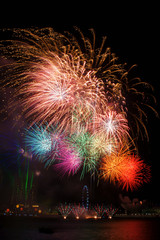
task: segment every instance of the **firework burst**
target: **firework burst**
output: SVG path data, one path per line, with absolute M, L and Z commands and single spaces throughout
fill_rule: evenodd
M 102 205 L 104 204 L 100 205 L 98 204 L 94 206 L 94 210 L 96 211 L 97 215 L 98 218 L 102 218 L 103 215 L 105 211 L 105 207 Z
M 68 140 L 69 143 L 74 146 L 80 157 L 82 162 L 82 167 L 81 178 L 83 178 L 85 174 L 85 173 L 90 172 L 94 173 L 92 172 L 96 171 L 97 166 L 99 159 L 99 152 L 92 148 L 94 137 L 94 136 L 87 132 L 80 132 L 80 133 L 72 135 Z
M 123 150 L 121 148 L 121 150 L 117 152 L 103 158 L 102 161 L 100 169 L 102 178 L 111 182 L 118 183 L 119 186 L 122 186 L 122 188 L 128 190 L 130 189 L 132 191 L 137 188 L 141 186 L 144 182 L 148 182 L 150 179 L 150 167 L 142 160 L 137 156 L 132 153 L 127 149 Z
M 106 137 L 106 139 L 111 139 L 113 138 L 115 142 L 120 142 L 125 138 L 129 137 L 129 131 L 128 122 L 124 115 L 125 114 L 114 112 L 116 111 L 107 111 L 107 113 L 102 115 L 97 115 L 94 122 L 95 127 L 95 131 L 101 136 L 103 133 Z
M 74 215 L 76 218 L 77 219 L 79 219 L 81 215 L 85 212 L 85 208 L 80 206 L 80 204 L 76 205 L 75 203 L 72 208 L 72 211 Z
M 26 146 L 29 151 L 30 152 L 39 160 L 43 162 L 45 162 L 45 166 L 48 166 L 52 164 L 55 160 L 57 156 L 59 151 L 59 147 L 62 140 L 62 136 L 57 132 L 57 130 L 52 128 L 52 130 L 48 128 L 48 125 L 44 126 L 38 126 L 36 125 L 26 130 L 25 143 Z
M 78 154 L 72 146 L 72 148 L 65 144 L 61 144 L 61 147 L 58 154 L 58 158 L 59 162 L 55 165 L 55 169 L 56 169 L 60 172 L 62 176 L 66 174 L 70 175 L 74 175 L 79 169 L 82 163 L 81 159 Z
M 71 213 L 72 209 L 71 205 L 66 203 L 62 204 L 62 202 L 58 207 L 58 212 L 60 212 L 60 213 L 63 217 L 65 220 L 70 213 Z

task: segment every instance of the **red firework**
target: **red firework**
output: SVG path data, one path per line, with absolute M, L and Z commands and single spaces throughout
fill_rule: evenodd
M 131 191 L 139 187 L 145 182 L 149 182 L 151 175 L 150 166 L 149 166 L 142 160 L 137 156 L 135 155 L 131 155 L 126 159 L 124 160 L 125 162 L 124 166 L 122 168 L 122 173 L 120 178 L 121 180 L 119 183 L 119 185 L 121 185 L 123 189 L 126 188 L 126 190 L 131 189 Z
M 119 153 L 114 153 L 109 156 L 107 156 L 103 158 L 100 170 L 101 170 L 101 175 L 105 180 L 109 180 L 112 182 L 116 183 L 116 182 L 124 189 L 133 191 L 133 190 L 138 188 L 139 187 L 145 182 L 149 182 L 149 181 L 151 177 L 151 173 L 150 166 L 149 166 L 142 160 L 137 156 L 133 154 L 129 154 L 126 152 L 117 152 Z

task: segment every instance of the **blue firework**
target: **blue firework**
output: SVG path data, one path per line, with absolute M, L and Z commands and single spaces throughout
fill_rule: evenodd
M 52 164 L 55 160 L 58 154 L 61 140 L 61 135 L 58 134 L 57 129 L 52 127 L 48 128 L 48 126 L 47 125 L 43 126 L 34 125 L 34 126 L 27 130 L 27 133 L 25 139 L 25 144 L 27 148 L 32 154 L 34 156 L 39 160 L 43 162 L 45 162 L 45 166 L 48 166 Z
M 40 126 L 34 125 L 34 126 L 27 130 L 26 131 L 27 135 L 26 133 L 25 140 L 25 144 L 27 148 L 33 155 L 34 156 L 40 159 L 42 159 L 48 155 L 51 152 L 52 148 L 52 140 L 50 135 L 46 128 L 46 126 Z

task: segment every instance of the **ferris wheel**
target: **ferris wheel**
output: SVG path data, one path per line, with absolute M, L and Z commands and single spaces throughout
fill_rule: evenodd
M 82 205 L 87 211 L 89 207 L 89 193 L 87 185 L 84 185 L 84 186 L 82 190 Z

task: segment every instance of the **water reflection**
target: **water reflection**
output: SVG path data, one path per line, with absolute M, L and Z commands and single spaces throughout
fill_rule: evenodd
M 114 221 L 110 224 L 109 225 L 108 223 L 109 227 L 106 226 L 105 237 L 101 238 L 103 239 L 112 240 L 148 240 L 155 239 L 155 238 L 152 237 L 157 233 L 155 232 L 154 231 L 154 224 L 152 221 L 142 220 L 137 220 L 133 219 L 135 220 L 124 220 Z M 158 230 L 158 225 L 156 230 L 157 232 Z M 159 234 L 159 238 L 156 238 L 159 239 L 160 239 L 160 235 Z
M 0 234 L 0 239 L 11 240 L 9 239 L 16 240 L 32 239 L 35 240 L 160 240 L 160 219 L 122 219 L 102 220 L 98 219 L 86 220 L 82 220 L 78 219 L 74 220 L 59 220 L 35 218 L 28 219 L 26 218 L 22 219 L 18 218 L 14 218 L 14 222 L 12 218 L 6 218 L 1 221 Z
M 55 233 L 54 236 L 58 240 L 62 240 L 60 239 L 67 240 L 159 240 L 160 238 L 160 220 L 158 219 L 113 219 L 113 220 L 105 222 L 100 221 L 94 222 L 80 222 L 76 224 L 70 223 L 66 224 L 66 226 L 63 226 L 60 232 Z

